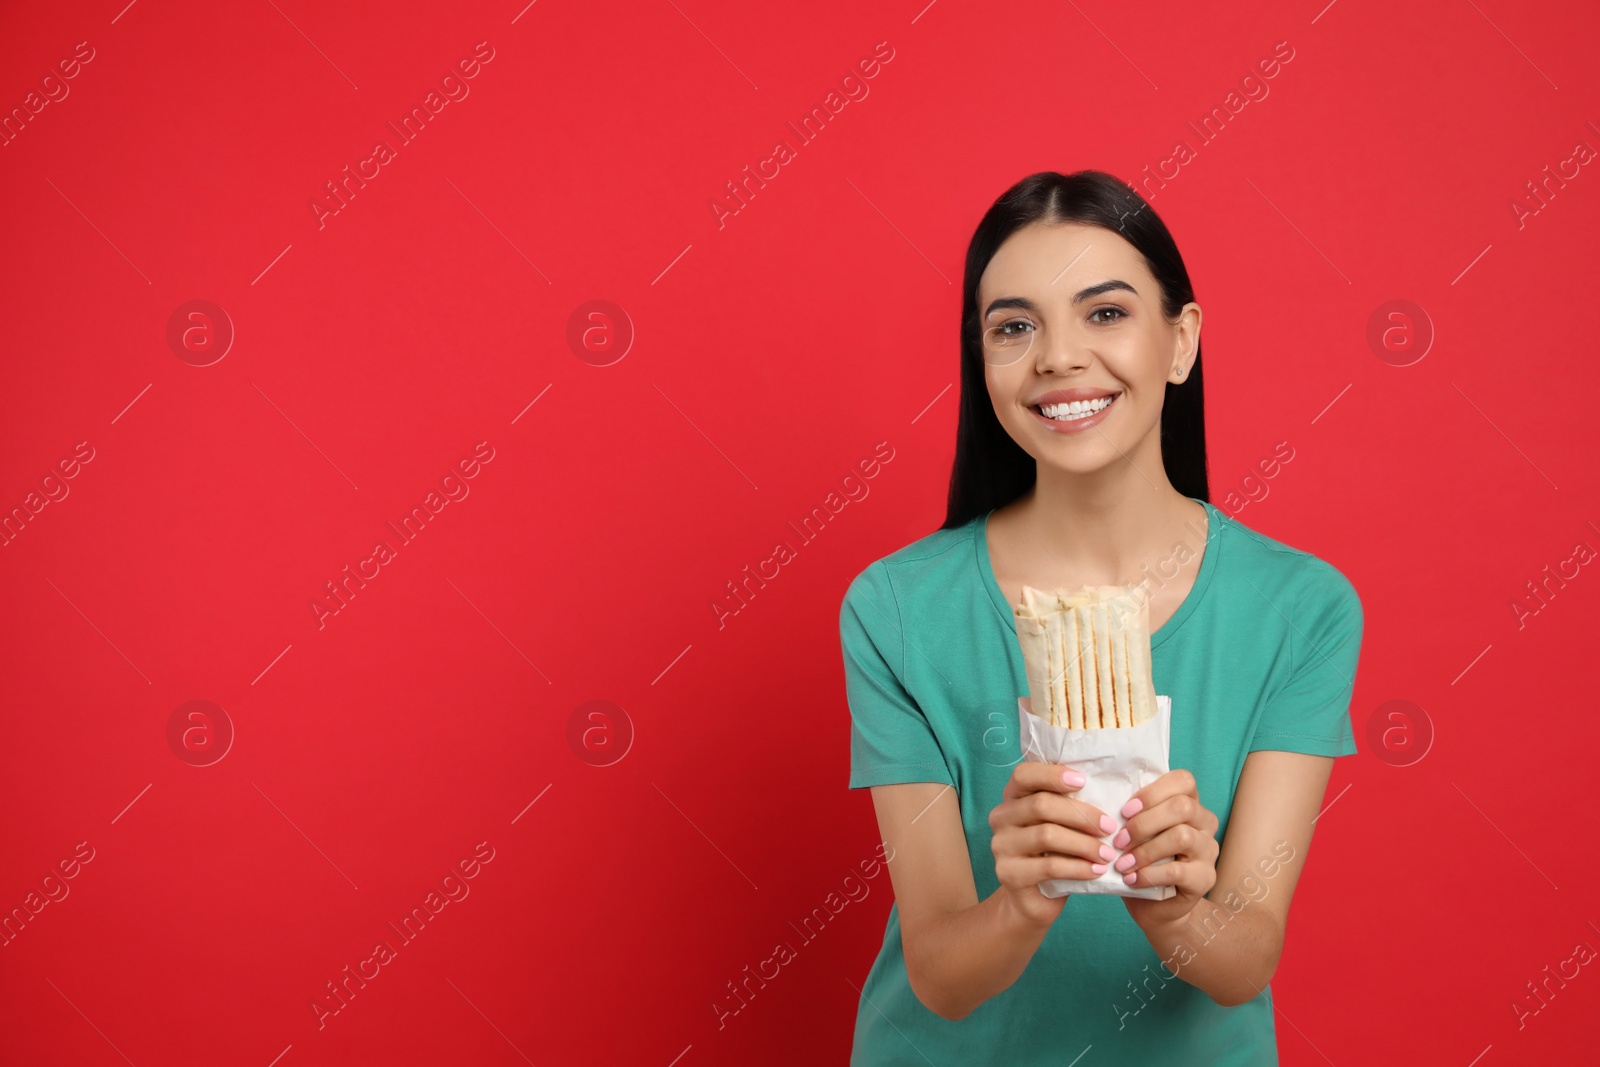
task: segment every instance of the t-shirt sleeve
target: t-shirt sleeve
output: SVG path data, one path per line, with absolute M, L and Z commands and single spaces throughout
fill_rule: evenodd
M 933 728 L 904 685 L 905 639 L 901 616 L 885 564 L 880 559 L 856 577 L 845 594 L 840 613 L 840 631 L 847 699 L 851 717 L 851 753 L 849 789 L 916 781 L 955 784 Z
M 1349 755 L 1357 753 L 1349 713 L 1364 622 L 1363 611 L 1357 591 L 1343 574 L 1320 559 L 1299 584 L 1289 616 L 1291 623 L 1289 633 L 1291 669 L 1288 680 L 1264 708 L 1247 751 L 1280 750 L 1327 756 Z

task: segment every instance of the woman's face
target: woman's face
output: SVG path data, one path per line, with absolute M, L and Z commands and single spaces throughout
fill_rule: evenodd
M 1148 460 L 1159 455 L 1159 422 L 1166 382 L 1183 382 L 1198 347 L 1200 308 L 1191 301 L 1173 324 L 1162 316 L 1160 290 L 1138 251 L 1125 238 L 1106 228 L 1075 223 L 1030 224 L 1018 230 L 1003 243 L 982 274 L 977 291 L 981 330 L 986 331 L 984 349 L 986 383 L 995 413 L 1011 437 L 1038 462 L 1076 473 L 1088 473 L 1128 459 Z

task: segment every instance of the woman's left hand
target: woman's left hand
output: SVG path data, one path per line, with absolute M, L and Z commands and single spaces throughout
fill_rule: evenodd
M 1183 920 L 1216 883 L 1216 862 L 1221 849 L 1216 837 L 1220 819 L 1200 803 L 1193 774 L 1185 769 L 1173 769 L 1136 793 L 1121 810 L 1127 824 L 1112 840 L 1113 847 L 1124 852 L 1112 865 L 1114 872 L 1135 874 L 1133 886 L 1173 885 L 1178 892 L 1164 901 L 1122 897 L 1130 916 L 1144 931 Z M 1156 860 L 1173 857 L 1169 862 L 1156 864 Z

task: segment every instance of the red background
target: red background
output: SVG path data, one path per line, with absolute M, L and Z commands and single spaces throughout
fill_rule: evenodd
M 1570 1063 L 1600 1000 L 1591 965 L 1518 1028 L 1514 1000 L 1583 942 L 1599 949 L 1590 762 L 1600 730 L 1579 670 L 1592 661 L 1600 577 L 1585 565 L 1519 625 L 1512 601 L 1583 545 L 1600 549 L 1592 311 L 1600 177 L 1584 166 L 1540 206 L 1526 186 L 1600 138 L 1593 6 L 1561 3 L 1185 5 L 853 5 L 467 3 L 335 9 L 298 0 L 225 5 L 12 5 L 0 18 L 0 107 L 16 108 L 81 40 L 95 55 L 0 151 L 4 285 L 0 506 L 19 508 L 81 441 L 94 455 L 0 552 L 5 728 L 0 909 L 20 908 L 81 841 L 94 855 L 0 952 L 0 1046 L 6 1063 L 841 1063 L 892 894 L 882 875 L 723 1027 L 712 1005 L 878 846 L 869 793 L 851 792 L 837 607 L 854 574 L 939 524 L 953 449 L 961 259 L 981 212 L 1026 173 L 1095 167 L 1137 180 L 1185 139 L 1196 152 L 1150 200 L 1178 239 L 1203 307 L 1213 499 L 1245 524 L 1334 562 L 1361 591 L 1367 627 L 1352 713 L 1361 755 L 1338 761 L 1275 985 L 1283 1063 Z M 310 203 L 482 41 L 494 52 L 456 100 L 321 227 Z M 455 501 L 321 627 L 310 604 L 482 441 L 494 452 Z M 713 605 L 882 441 L 895 451 L 869 488 L 721 627 Z M 312 1003 L 483 841 L 494 858 L 321 1029 Z M 197 298 L 221 306 L 236 334 L 224 359 L 194 367 L 166 341 L 174 310 Z M 1374 311 L 1400 298 L 1417 304 L 1436 336 L 1421 361 L 1397 367 L 1366 340 Z M 167 740 L 176 708 L 212 700 L 236 733 L 220 762 L 191 766 Z M 623 359 L 598 367 L 567 342 L 575 309 L 610 300 L 635 335 Z M 1400 698 L 1420 706 L 1435 739 L 1409 767 L 1366 736 L 1379 705 Z M 894 55 L 812 143 L 785 126 L 818 105 L 882 41 Z M 1209 144 L 1191 129 L 1281 43 L 1294 54 Z M 797 155 L 721 226 L 711 204 L 782 138 Z M 1296 454 L 1242 508 L 1226 499 L 1283 440 Z M 591 699 L 622 709 L 584 720 Z

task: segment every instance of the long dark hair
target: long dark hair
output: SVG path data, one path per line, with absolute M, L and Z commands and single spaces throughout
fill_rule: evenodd
M 961 387 L 955 452 L 944 529 L 957 527 L 1023 496 L 1037 480 L 1037 463 L 1004 429 L 993 410 L 985 381 L 977 292 L 981 275 L 1000 246 L 1015 230 L 1034 222 L 1073 222 L 1099 226 L 1119 234 L 1140 252 L 1162 292 L 1162 312 L 1171 320 L 1194 296 L 1187 270 L 1168 229 L 1147 202 L 1122 180 L 1101 171 L 1083 170 L 1072 173 L 1040 172 L 1027 176 L 1004 193 L 983 216 L 972 238 L 966 255 L 960 337 Z M 1193 365 L 1182 383 L 1167 382 L 1160 421 L 1160 443 L 1164 470 L 1174 489 L 1186 496 L 1209 501 L 1203 415 L 1202 362 L 1198 345 Z

